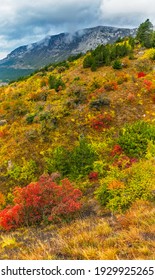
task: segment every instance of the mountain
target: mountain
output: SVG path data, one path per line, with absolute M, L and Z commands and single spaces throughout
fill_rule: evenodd
M 0 80 L 8 79 L 12 78 L 12 74 L 19 77 L 22 74 L 26 74 L 31 72 L 36 69 L 44 66 L 51 63 L 61 61 L 65 59 L 71 55 L 75 55 L 79 53 L 86 53 L 89 49 L 94 49 L 100 44 L 112 43 L 120 37 L 130 36 L 134 36 L 136 32 L 136 29 L 118 28 L 114 27 L 96 26 L 98 27 L 89 28 L 77 31 L 73 33 L 63 33 L 53 36 L 49 36 L 38 42 L 29 45 L 21 46 L 14 50 L 5 58 L 0 61 Z

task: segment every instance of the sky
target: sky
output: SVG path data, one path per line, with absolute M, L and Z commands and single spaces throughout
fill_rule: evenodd
M 30 44 L 43 39 L 44 37 L 57 34 L 63 32 L 72 32 L 86 28 L 101 25 L 105 26 L 127 27 L 131 28 L 139 26 L 139 24 L 143 22 L 148 18 L 155 26 L 155 1 L 153 0 L 97 0 L 19 0 L 0 0 L 0 59 L 5 57 L 9 53 L 19 46 Z

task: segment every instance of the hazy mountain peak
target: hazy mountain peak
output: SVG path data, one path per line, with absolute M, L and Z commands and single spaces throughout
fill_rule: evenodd
M 3 71 L 9 68 L 9 71 L 16 69 L 31 69 L 36 69 L 44 66 L 48 64 L 66 59 L 68 56 L 73 55 L 80 53 L 84 53 L 91 49 L 95 49 L 99 44 L 111 43 L 117 40 L 118 37 L 130 36 L 134 36 L 136 32 L 136 29 L 122 28 L 106 26 L 95 26 L 97 27 L 88 28 L 80 30 L 70 33 L 62 33 L 51 36 L 48 36 L 37 42 L 27 45 L 18 47 L 14 50 L 4 59 L 0 60 L 0 64 L 1 72 L 0 79 L 5 79 L 1 76 Z M 5 78 L 9 79 L 10 78 L 6 70 L 6 74 Z

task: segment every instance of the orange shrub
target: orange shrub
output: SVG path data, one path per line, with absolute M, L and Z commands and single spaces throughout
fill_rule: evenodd
M 4 204 L 5 206 L 5 197 L 0 191 L 0 210 Z

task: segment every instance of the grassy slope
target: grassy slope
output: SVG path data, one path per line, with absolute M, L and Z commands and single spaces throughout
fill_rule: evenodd
M 44 156 L 48 149 L 53 149 L 58 146 L 62 145 L 69 149 L 76 145 L 80 135 L 84 135 L 92 143 L 102 159 L 108 163 L 109 153 L 116 141 L 119 129 L 126 123 L 144 119 L 153 123 L 155 114 L 154 96 L 146 88 L 143 78 L 138 79 L 137 74 L 141 69 L 142 54 L 135 50 L 135 60 L 122 59 L 127 66 L 121 70 L 114 70 L 110 67 L 99 68 L 96 72 L 92 72 L 88 69 L 83 69 L 82 64 L 83 58 L 71 63 L 70 68 L 61 73 L 59 67 L 52 71 L 38 73 L 24 81 L 0 88 L 0 99 L 1 103 L 0 114 L 0 119 L 7 119 L 7 124 L 1 128 L 0 149 L 0 162 L 1 174 L 0 190 L 7 195 L 9 189 L 17 184 L 25 185 L 30 183 L 30 176 L 20 182 L 7 176 L 8 162 L 22 166 L 26 161 L 33 159 L 37 165 L 37 170 L 31 180 L 36 180 L 45 170 Z M 125 214 L 113 216 L 110 212 L 100 207 L 94 198 L 93 192 L 101 182 L 91 183 L 85 178 L 73 183 L 84 191 L 84 205 L 82 210 L 73 221 L 52 225 L 20 229 L 10 233 L 1 232 L 0 251 L 1 259 L 155 259 L 155 212 L 154 204 L 150 202 L 136 202 Z M 91 120 L 96 116 L 106 112 L 113 117 L 112 126 L 108 129 L 97 131 L 91 127 Z M 48 79 L 50 75 L 60 76 L 66 85 L 66 89 L 61 89 L 57 92 L 48 86 Z M 102 107 L 98 110 L 90 107 L 90 103 L 104 95 L 111 100 L 111 105 Z M 154 82 L 154 70 L 149 70 L 154 64 L 147 59 L 143 64 L 143 68 L 148 67 L 145 78 Z M 118 85 L 116 89 L 108 91 L 104 86 L 115 81 Z M 27 123 L 27 116 L 35 115 L 32 123 Z M 105 178 L 101 174 L 100 181 Z M 53 123 L 56 117 L 57 123 Z

